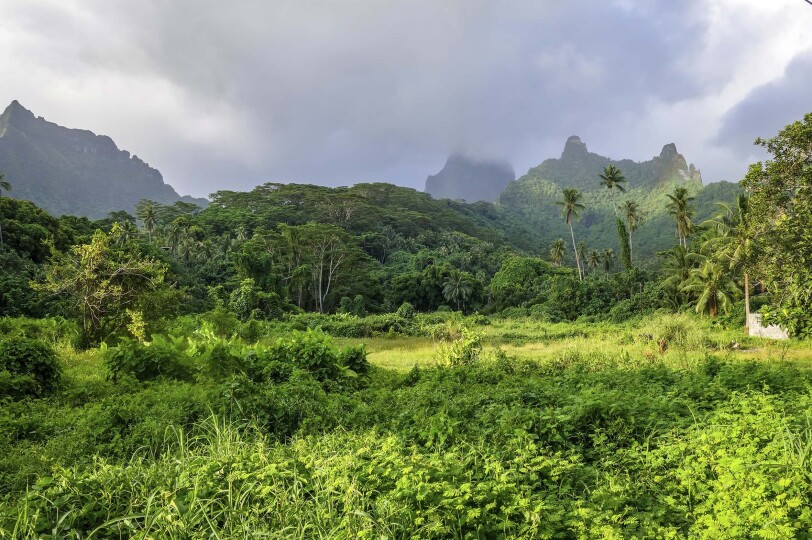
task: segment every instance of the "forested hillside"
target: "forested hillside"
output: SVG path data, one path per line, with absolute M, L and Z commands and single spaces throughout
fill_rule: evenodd
M 732 204 L 742 190 L 736 183 L 720 182 L 703 187 L 699 171 L 678 152 L 673 144 L 666 145 L 660 154 L 649 161 L 640 163 L 629 160 L 613 160 L 588 151 L 585 144 L 577 137 L 571 137 L 567 142 L 560 159 L 548 159 L 509 185 L 500 196 L 500 204 L 517 212 L 542 235 L 544 241 L 549 245 L 559 238 L 569 239 L 570 233 L 568 226 L 561 217 L 561 202 L 563 189 L 577 189 L 582 195 L 581 203 L 584 207 L 572 224 L 578 242 L 585 242 L 585 251 L 611 249 L 618 254 L 622 247 L 617 235 L 616 217 L 626 217 L 628 203 L 633 203 L 635 227 L 633 239 L 638 264 L 650 267 L 657 266 L 656 254 L 670 247 L 677 236 L 673 218 L 668 213 L 668 196 L 677 188 L 683 188 L 694 198 L 695 212 L 691 219 L 698 224 L 710 219 L 718 210 L 717 203 Z M 625 180 L 620 186 L 609 190 L 602 182 L 600 176 L 610 166 L 614 166 Z

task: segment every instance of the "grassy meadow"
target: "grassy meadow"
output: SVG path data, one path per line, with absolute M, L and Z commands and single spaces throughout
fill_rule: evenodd
M 60 381 L 51 391 L 21 397 L 13 393 L 28 383 L 8 369 L 0 377 L 6 391 L 0 411 L 0 538 L 795 538 L 805 538 L 812 526 L 812 347 L 801 341 L 776 342 L 752 338 L 690 315 L 661 314 L 624 324 L 550 323 L 534 320 L 439 313 L 402 318 L 312 317 L 267 323 L 255 321 L 222 328 L 200 316 L 178 319 L 172 332 L 144 344 L 132 342 L 82 351 L 73 348 L 71 325 L 60 320 L 0 319 L 5 344 L 38 342 L 54 350 Z

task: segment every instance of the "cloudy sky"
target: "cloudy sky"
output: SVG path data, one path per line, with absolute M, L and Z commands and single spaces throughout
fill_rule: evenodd
M 246 189 L 265 181 L 292 181 L 344 186 L 361 181 L 387 181 L 422 189 L 425 177 L 438 171 L 451 151 L 507 159 L 520 175 L 546 158 L 559 156 L 567 135 L 579 134 L 591 150 L 615 158 L 649 159 L 670 141 L 703 171 L 705 181 L 740 180 L 748 163 L 761 157 L 751 143 L 756 136 L 771 136 L 782 126 L 812 110 L 812 6 L 802 0 L 490 0 L 232 0 L 3 0 L 0 4 L 0 108 L 13 99 L 53 122 L 109 135 L 120 145 L 157 167 L 180 192 L 201 196 L 218 189 Z

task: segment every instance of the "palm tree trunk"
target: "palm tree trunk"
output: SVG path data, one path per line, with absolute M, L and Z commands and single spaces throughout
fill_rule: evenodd
M 745 305 L 745 325 L 744 329 L 746 334 L 749 335 L 749 327 L 750 305 L 750 294 L 749 277 L 749 273 L 745 271 L 744 275 L 744 279 Z
M 628 235 L 629 237 L 628 242 L 629 240 L 629 256 L 630 262 L 633 262 L 633 252 L 632 233 L 631 228 L 630 226 Z
M 575 253 L 576 265 L 578 269 L 579 277 L 579 281 L 583 280 L 578 252 L 575 240 L 574 233 L 571 220 L 569 224 L 570 225 L 572 241 L 573 245 L 574 253 Z

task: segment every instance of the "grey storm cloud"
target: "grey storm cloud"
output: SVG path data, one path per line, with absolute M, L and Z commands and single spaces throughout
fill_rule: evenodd
M 803 117 L 805 113 L 812 113 L 812 49 L 806 52 L 797 56 L 788 66 L 782 77 L 758 87 L 752 91 L 723 117 L 721 127 L 714 141 L 719 145 L 727 148 L 748 159 L 742 161 L 752 161 L 765 157 L 762 147 L 754 147 L 754 142 L 757 137 L 766 138 L 772 137 L 784 126 Z
M 201 196 L 217 189 L 247 189 L 263 181 L 292 181 L 344 186 L 359 181 L 388 181 L 421 189 L 426 176 L 437 171 L 451 151 L 508 159 L 520 172 L 559 152 L 567 135 L 578 134 L 594 149 L 618 156 L 647 159 L 672 139 L 698 154 L 687 157 L 702 166 L 702 145 L 678 108 L 687 103 L 714 110 L 697 116 L 719 118 L 737 102 L 709 106 L 712 97 L 737 77 L 753 46 L 734 39 L 743 28 L 778 24 L 792 16 L 775 12 L 769 17 L 741 8 L 759 1 L 703 0 L 616 0 L 552 1 L 420 0 L 397 2 L 374 0 L 321 1 L 97 0 L 7 0 L 0 8 L 0 46 L 13 52 L 0 61 L 6 80 L 0 98 L 17 100 L 52 121 L 111 135 L 119 144 L 158 167 L 178 190 Z M 779 0 L 807 15 L 802 2 Z M 737 122 L 735 108 L 725 119 L 725 126 Z

